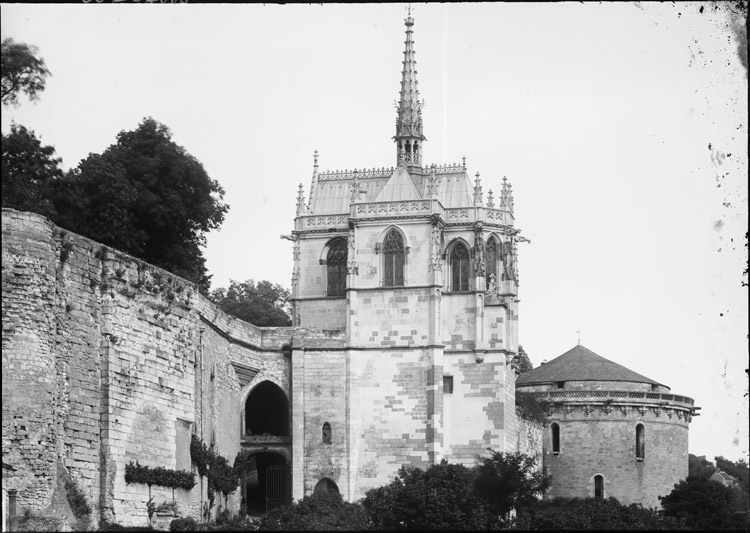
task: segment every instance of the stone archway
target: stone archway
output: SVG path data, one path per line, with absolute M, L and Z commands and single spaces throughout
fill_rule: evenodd
M 291 478 L 289 465 L 286 458 L 280 453 L 263 451 L 251 454 L 246 461 L 247 467 L 241 474 L 242 503 L 248 515 L 257 517 L 269 510 L 289 502 L 291 491 Z
M 263 381 L 254 387 L 250 392 L 245 403 L 245 435 L 289 436 L 289 402 L 286 394 L 279 386 L 270 381 Z

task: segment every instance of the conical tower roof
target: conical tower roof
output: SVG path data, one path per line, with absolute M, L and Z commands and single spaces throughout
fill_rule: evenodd
M 579 344 L 570 350 L 550 361 L 530 371 L 520 375 L 516 381 L 516 385 L 528 385 L 562 381 L 618 381 L 642 383 L 657 385 L 661 384 L 599 355 Z

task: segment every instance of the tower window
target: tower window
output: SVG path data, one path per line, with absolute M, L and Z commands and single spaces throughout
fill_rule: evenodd
M 383 244 L 384 266 L 384 276 L 383 280 L 384 286 L 404 286 L 404 266 L 405 260 L 403 239 L 400 233 L 393 228 L 386 236 Z
M 453 394 L 453 376 L 443 376 L 443 393 L 446 394 Z
M 603 476 L 599 475 L 594 476 L 595 494 L 595 499 L 600 500 L 604 499 L 604 481 Z
M 451 252 L 450 257 L 451 279 L 451 291 L 469 291 L 469 275 L 470 267 L 469 254 L 465 246 L 461 244 L 457 244 Z
M 331 428 L 330 424 L 327 422 L 325 422 L 322 427 L 322 440 L 323 444 L 331 444 L 331 439 L 332 435 Z
M 556 388 L 561 389 L 565 388 L 564 387 L 564 381 L 559 381 L 554 383 L 556 383 Z
M 330 246 L 328 251 L 326 263 L 327 267 L 327 296 L 344 296 L 346 287 L 346 278 L 347 272 L 346 268 L 347 258 L 347 242 L 343 239 L 336 239 Z
M 645 428 L 643 424 L 638 424 L 636 427 L 636 461 L 643 461 L 645 458 Z
M 551 426 L 552 448 L 553 454 L 559 454 L 560 450 L 560 429 L 558 424 L 554 423 Z

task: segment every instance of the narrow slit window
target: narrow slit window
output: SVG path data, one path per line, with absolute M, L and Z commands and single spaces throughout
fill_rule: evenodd
M 595 499 L 599 500 L 603 500 L 604 496 L 604 478 L 600 475 L 596 475 L 594 479 L 595 489 Z
M 323 424 L 322 429 L 322 440 L 323 444 L 331 444 L 331 436 L 332 438 L 331 425 L 327 422 Z
M 453 394 L 453 376 L 443 376 L 443 393 L 446 394 Z
M 552 441 L 552 449 L 553 453 L 558 454 L 560 451 L 560 430 L 559 425 L 555 423 L 551 425 Z

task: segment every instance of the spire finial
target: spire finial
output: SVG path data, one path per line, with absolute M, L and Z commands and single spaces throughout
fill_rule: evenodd
M 304 215 L 306 211 L 304 192 L 302 183 L 300 183 L 298 187 L 297 208 L 296 214 L 299 216 Z
M 462 159 L 463 163 L 462 164 L 464 172 L 466 169 L 466 156 L 463 156 Z
M 477 172 L 475 176 L 474 197 L 474 205 L 479 206 L 483 205 L 482 196 L 482 192 L 481 181 L 479 172 Z
M 493 191 L 489 189 L 488 194 L 487 207 L 492 208 L 494 208 L 494 200 Z
M 318 166 L 318 153 L 317 148 L 314 152 L 314 168 L 317 172 Z
M 581 345 L 581 332 L 580 330 L 576 330 L 578 335 L 578 345 Z

